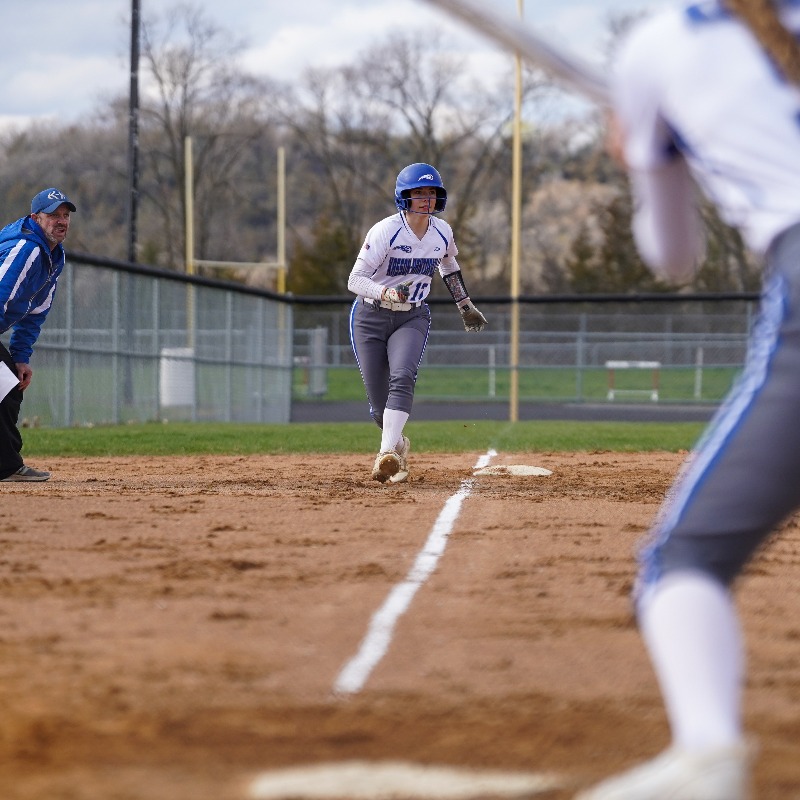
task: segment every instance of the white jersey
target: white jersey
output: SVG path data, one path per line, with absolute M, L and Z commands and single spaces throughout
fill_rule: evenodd
M 380 299 L 382 287 L 392 288 L 405 284 L 409 285 L 409 302 L 421 302 L 429 295 L 432 277 L 437 270 L 443 276 L 460 270 L 456 257 L 458 252 L 450 225 L 443 220 L 433 216 L 429 217 L 427 230 L 421 240 L 408 226 L 404 213 L 400 212 L 378 222 L 369 230 L 352 270 L 348 282 L 348 289 L 361 297 Z
M 778 234 L 800 220 L 800 90 L 786 83 L 748 29 L 723 9 L 719 0 L 683 2 L 658 13 L 635 28 L 619 54 L 613 84 L 614 106 L 627 139 L 625 155 L 635 181 L 637 171 L 655 173 L 675 156 L 675 147 L 685 157 L 693 177 L 717 206 L 724 221 L 740 229 L 748 245 L 756 252 L 763 253 Z M 800 4 L 793 0 L 783 3 L 783 21 L 791 30 L 800 31 Z M 670 221 L 661 219 L 662 230 Z

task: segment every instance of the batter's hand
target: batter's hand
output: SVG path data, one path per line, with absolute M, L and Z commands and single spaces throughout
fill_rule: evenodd
M 468 332 L 480 332 L 488 323 L 484 316 L 470 301 L 458 307 L 461 315 L 465 330 Z
M 29 365 L 29 364 L 21 362 L 16 362 L 17 374 L 20 380 L 19 388 L 24 391 L 30 383 L 32 376 L 32 370 Z
M 408 301 L 409 293 L 409 286 L 406 284 L 395 287 L 384 287 L 381 295 L 381 299 L 386 302 L 395 303 L 405 303 Z
M 627 170 L 627 165 L 625 155 L 625 135 L 619 120 L 614 114 L 608 114 L 607 119 L 605 143 L 606 150 L 619 167 Z

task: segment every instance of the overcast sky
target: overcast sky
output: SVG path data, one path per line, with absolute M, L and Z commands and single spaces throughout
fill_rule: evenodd
M 91 112 L 102 98 L 117 95 L 127 96 L 129 81 L 131 0 L 38 0 L 21 12 L 15 0 L 0 0 L 0 30 L 4 31 L 0 91 L 0 128 L 24 125 L 35 119 L 69 122 Z M 416 0 L 190 0 L 244 43 L 240 65 L 252 74 L 292 81 L 308 66 L 333 66 L 353 61 L 354 55 L 396 31 L 438 28 L 456 48 L 470 54 L 470 67 L 501 73 L 510 59 L 486 40 L 467 31 L 462 24 Z M 607 18 L 612 12 L 640 10 L 661 5 L 666 0 L 524 0 L 524 20 L 593 61 L 600 63 Z M 173 5 L 171 0 L 139 0 L 143 17 Z M 518 13 L 517 0 L 485 0 L 513 15 Z

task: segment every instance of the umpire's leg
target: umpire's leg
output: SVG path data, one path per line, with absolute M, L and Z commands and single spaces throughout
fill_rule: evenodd
M 23 460 L 21 456 L 22 444 L 22 439 L 17 425 L 24 392 L 18 387 L 14 387 L 0 402 L 0 480 L 10 476 L 23 466 Z M 0 359 L 16 376 L 16 366 L 11 355 L 5 346 L 0 342 Z

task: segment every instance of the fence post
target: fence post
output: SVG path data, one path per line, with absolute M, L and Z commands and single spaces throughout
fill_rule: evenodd
M 161 419 L 161 412 L 160 382 L 158 379 L 158 372 L 160 364 L 161 338 L 160 333 L 161 329 L 160 316 L 160 279 L 154 279 L 152 283 L 153 332 L 154 379 L 155 395 L 154 419 Z
M 73 330 L 74 320 L 74 291 L 75 269 L 71 263 L 66 276 L 66 290 L 67 294 L 66 311 L 66 343 L 64 376 L 65 384 L 63 413 L 64 425 L 69 428 L 72 424 L 73 390 L 73 348 L 74 334 Z
M 488 393 L 490 398 L 496 397 L 496 347 L 492 344 L 488 349 L 489 378 Z
M 698 346 L 696 354 L 696 362 L 694 386 L 694 399 L 699 400 L 701 399 L 702 391 L 703 367 L 704 355 L 703 346 Z
M 578 334 L 576 338 L 576 401 L 583 401 L 583 377 L 585 353 L 585 340 L 587 325 L 587 318 L 585 313 L 581 313 L 579 319 Z
M 198 390 L 199 386 L 197 356 L 198 349 L 197 334 L 197 318 L 196 287 L 192 284 L 187 284 L 187 324 L 188 326 L 187 337 L 191 344 L 189 348 L 190 356 L 192 364 L 192 379 L 193 383 L 192 392 L 192 402 L 191 419 L 194 423 L 199 419 L 198 410 Z
M 225 418 L 226 422 L 232 422 L 233 390 L 233 327 L 234 323 L 233 312 L 233 296 L 231 292 L 226 292 L 225 312 L 226 316 L 225 346 L 226 358 L 226 392 L 225 399 L 226 403 Z
M 115 272 L 112 280 L 111 321 L 112 328 L 111 333 L 112 355 L 112 373 L 114 377 L 112 388 L 112 420 L 115 424 L 119 424 L 121 416 L 120 409 L 120 393 L 119 388 L 126 379 L 120 367 L 122 361 L 120 353 L 121 291 L 120 287 L 122 279 L 121 273 Z M 133 332 L 129 331 L 131 336 Z
M 257 383 L 258 389 L 258 422 L 265 422 L 266 369 L 265 364 L 267 349 L 265 346 L 266 334 L 266 319 L 265 300 L 260 299 L 257 308 L 257 320 L 258 340 L 257 351 L 261 357 L 258 366 L 258 379 Z
M 308 390 L 309 396 L 322 397 L 327 393 L 327 353 L 328 331 L 326 327 L 318 326 L 310 332 L 310 349 Z

